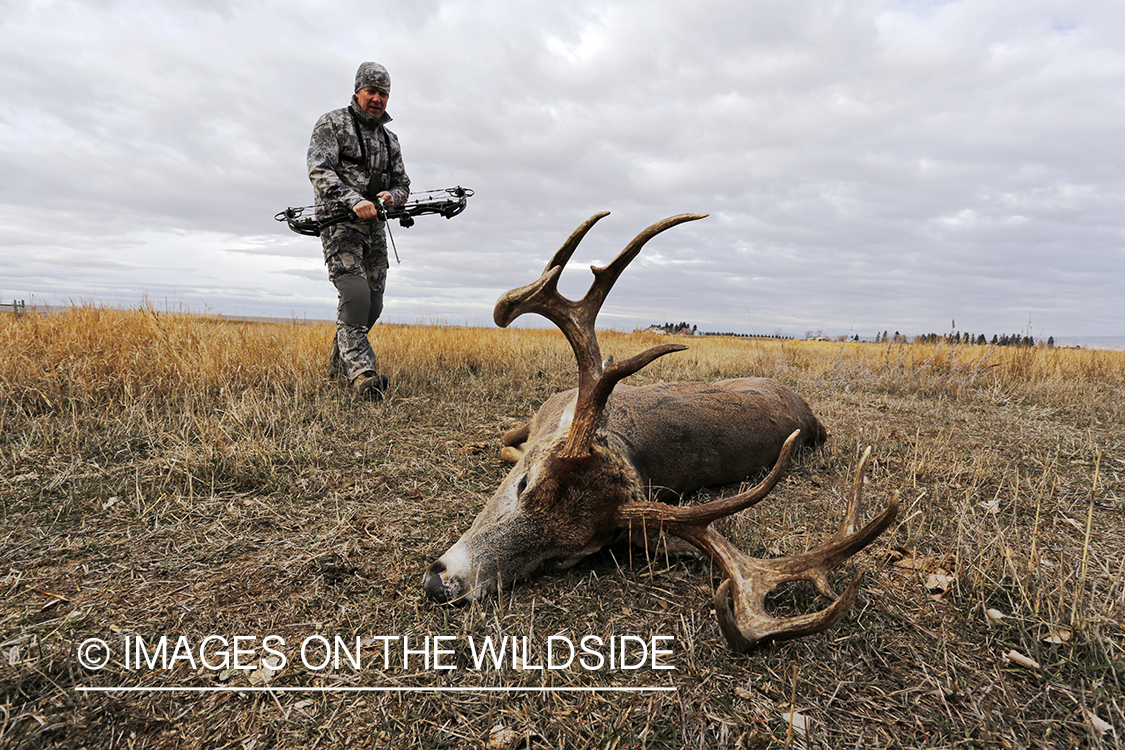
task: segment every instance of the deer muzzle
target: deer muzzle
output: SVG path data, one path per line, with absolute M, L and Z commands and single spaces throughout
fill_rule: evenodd
M 427 596 L 438 603 L 447 604 L 462 604 L 486 597 L 496 592 L 495 570 L 490 576 L 473 565 L 471 556 L 466 554 L 464 543 L 460 541 L 429 567 L 423 579 L 423 589 Z

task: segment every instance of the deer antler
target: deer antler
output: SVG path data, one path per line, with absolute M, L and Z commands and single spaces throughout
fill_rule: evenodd
M 592 216 L 577 228 L 556 253 L 536 282 L 505 292 L 497 302 L 494 311 L 494 322 L 503 328 L 525 313 L 540 313 L 560 328 L 575 354 L 579 372 L 579 389 L 573 422 L 560 456 L 574 458 L 587 454 L 604 407 L 616 383 L 663 355 L 689 348 L 680 344 L 659 345 L 623 361 L 604 366 L 595 332 L 596 318 L 607 295 L 622 272 L 652 237 L 680 223 L 705 218 L 707 214 L 681 214 L 656 222 L 637 235 L 607 267 L 591 267 L 595 279 L 586 295 L 579 302 L 565 298 L 557 290 L 558 278 L 578 245 L 593 225 L 609 213 L 604 212 Z
M 796 430 L 786 441 L 772 471 L 759 485 L 736 496 L 693 507 L 680 507 L 648 502 L 627 503 L 619 509 L 617 517 L 622 526 L 640 523 L 650 527 L 656 525 L 698 547 L 710 556 L 727 576 L 716 592 L 714 603 L 720 626 L 731 648 L 741 653 L 762 642 L 790 639 L 826 630 L 838 621 L 854 602 L 863 571 L 856 574 L 838 598 L 827 578 L 827 573 L 868 545 L 891 524 L 897 513 L 899 502 L 897 492 L 882 512 L 860 530 L 856 530 L 861 508 L 863 479 L 870 460 L 871 448 L 866 450 L 856 471 L 844 516 L 836 533 L 822 544 L 802 554 L 778 559 L 760 559 L 747 555 L 709 527 L 710 522 L 750 507 L 765 498 L 783 475 L 800 432 Z M 764 598 L 781 583 L 806 579 L 834 603 L 819 612 L 777 619 L 766 611 Z

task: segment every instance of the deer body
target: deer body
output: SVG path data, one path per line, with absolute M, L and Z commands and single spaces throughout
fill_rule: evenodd
M 728 576 L 716 596 L 716 613 L 730 646 L 742 651 L 763 640 L 798 636 L 830 627 L 849 607 L 858 589 L 858 576 L 838 599 L 826 578 L 828 571 L 875 539 L 895 517 L 897 500 L 863 529 L 856 531 L 863 463 L 839 532 L 826 544 L 796 557 L 762 561 L 747 557 L 708 526 L 763 499 L 784 472 L 793 449 L 800 444 L 817 445 L 828 435 L 805 401 L 785 385 L 767 378 L 743 378 L 710 383 L 662 383 L 637 388 L 619 382 L 660 356 L 687 348 L 679 344 L 662 344 L 621 362 L 602 361 L 594 329 L 596 315 L 618 276 L 649 239 L 672 226 L 704 217 L 688 213 L 660 221 L 639 234 L 608 267 L 594 269 L 595 281 L 582 301 L 567 300 L 556 291 L 559 275 L 580 241 L 603 213 L 582 224 L 560 248 L 538 281 L 505 293 L 497 303 L 493 318 L 502 328 L 528 311 L 544 315 L 562 330 L 578 360 L 579 388 L 550 396 L 529 423 L 505 434 L 502 456 L 515 464 L 468 530 L 424 575 L 423 590 L 438 602 L 469 602 L 491 595 L 550 561 L 568 565 L 599 549 L 623 533 L 667 531 L 708 553 Z M 764 612 L 764 596 L 780 582 L 807 579 L 837 602 L 821 612 L 778 621 Z M 702 488 L 737 483 L 773 462 L 773 470 L 757 487 L 729 498 L 689 508 L 650 502 L 650 498 L 668 501 Z
M 619 535 L 614 513 L 621 504 L 655 498 L 668 501 L 702 488 L 736 483 L 775 462 L 787 437 L 798 429 L 814 445 L 826 439 L 826 432 L 803 399 L 778 381 L 764 378 L 743 378 L 712 383 L 680 382 L 637 387 L 618 385 L 610 396 L 596 438 L 595 458 L 560 460 L 556 452 L 572 425 L 577 390 L 551 395 L 528 424 L 505 434 L 506 451 L 503 455 L 516 464 L 471 527 L 427 575 L 424 587 L 433 598 L 443 601 L 480 598 L 529 574 L 547 561 L 568 565 L 594 552 Z M 568 489 L 566 503 L 559 500 L 562 488 Z

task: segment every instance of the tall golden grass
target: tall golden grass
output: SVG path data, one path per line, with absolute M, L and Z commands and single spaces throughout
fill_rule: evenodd
M 197 315 L 81 306 L 61 315 L 0 316 L 0 383 L 23 400 L 48 406 L 129 402 L 144 398 L 212 397 L 224 389 L 256 387 L 299 393 L 320 387 L 334 329 L 326 324 L 251 322 Z M 692 337 L 675 337 L 691 349 L 659 360 L 637 376 L 639 381 L 757 376 L 818 380 L 846 386 L 853 382 L 888 391 L 956 395 L 969 390 L 994 391 L 1014 397 L 1034 395 L 1062 405 L 1120 389 L 1125 383 L 1125 351 L 1001 347 Z M 385 368 L 408 390 L 449 374 L 470 373 L 513 374 L 516 379 L 536 372 L 567 371 L 572 357 L 562 336 L 554 329 L 496 329 L 414 325 L 379 325 L 371 337 Z M 657 334 L 600 332 L 603 354 L 625 355 L 670 339 Z

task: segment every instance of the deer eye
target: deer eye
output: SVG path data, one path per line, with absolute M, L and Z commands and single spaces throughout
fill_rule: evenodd
M 527 487 L 528 481 L 527 473 L 521 477 L 518 483 L 517 488 L 517 498 L 521 496 Z

